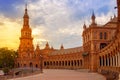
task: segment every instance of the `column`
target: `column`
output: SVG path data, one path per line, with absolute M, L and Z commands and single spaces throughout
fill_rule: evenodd
M 113 60 L 111 55 L 110 58 L 110 66 L 113 66 Z
M 118 51 L 118 67 L 120 67 L 120 53 Z
M 109 56 L 107 56 L 107 66 L 110 66 L 109 61 Z
M 103 57 L 100 57 L 101 61 L 101 68 L 103 65 Z
M 104 67 L 106 63 L 105 62 L 105 57 L 103 55 L 103 65 Z
M 113 68 L 115 65 L 115 56 L 112 56 L 113 62 L 112 61 L 113 64 Z
M 116 54 L 116 68 L 118 65 L 118 54 Z

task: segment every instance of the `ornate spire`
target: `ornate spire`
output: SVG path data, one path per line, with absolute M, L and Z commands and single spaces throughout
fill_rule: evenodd
M 36 50 L 40 50 L 39 45 L 37 43 Z
M 23 17 L 24 21 L 24 26 L 29 27 L 29 18 L 27 10 L 27 3 L 25 6 L 25 12 Z
M 91 19 L 94 20 L 95 20 L 96 17 L 95 16 L 94 11 L 93 11 Z
M 27 11 L 27 3 L 25 6 L 25 11 L 24 18 L 29 18 Z
M 85 30 L 86 29 L 86 25 L 84 21 L 83 29 Z
M 96 24 L 95 20 L 96 18 L 94 12 L 94 10 L 91 17 L 92 23 L 92 25 L 95 25 Z
M 48 42 L 47 41 L 45 48 L 46 49 L 50 49 Z
M 60 49 L 63 50 L 64 48 L 63 44 L 62 43 Z

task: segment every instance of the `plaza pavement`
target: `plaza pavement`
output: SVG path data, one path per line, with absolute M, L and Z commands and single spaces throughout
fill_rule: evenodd
M 30 76 L 18 78 L 10 79 L 8 80 L 106 80 L 105 77 L 97 73 L 93 73 L 85 71 L 77 70 L 64 70 L 60 69 L 62 70 L 56 69 L 47 69 L 43 70 L 43 73 L 42 74 L 38 74 Z

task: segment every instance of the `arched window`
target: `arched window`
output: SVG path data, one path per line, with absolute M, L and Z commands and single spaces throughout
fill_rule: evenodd
M 103 39 L 102 32 L 100 32 L 100 39 Z
M 18 67 L 20 67 L 20 64 L 18 62 Z
M 24 67 L 26 67 L 26 64 L 24 64 Z
M 46 62 L 44 62 L 44 66 L 46 66 Z
M 104 48 L 104 47 L 108 45 L 105 43 L 100 43 L 100 49 Z
M 105 31 L 104 35 L 104 39 L 107 39 L 107 33 Z
M 36 63 L 36 68 L 38 68 L 38 65 Z
M 33 65 L 31 61 L 29 65 L 31 66 L 29 67 L 33 67 Z

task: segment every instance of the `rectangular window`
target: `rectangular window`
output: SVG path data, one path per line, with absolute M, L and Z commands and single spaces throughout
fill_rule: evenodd
M 100 39 L 103 39 L 102 32 L 100 32 Z

